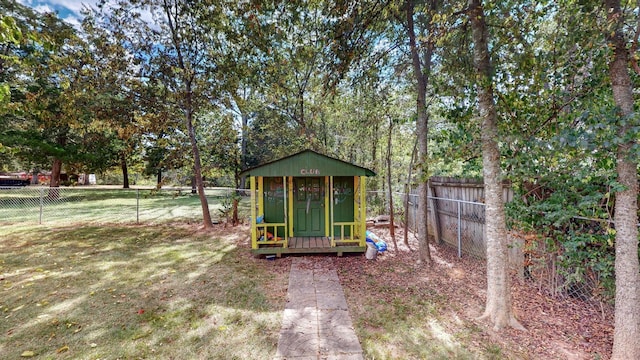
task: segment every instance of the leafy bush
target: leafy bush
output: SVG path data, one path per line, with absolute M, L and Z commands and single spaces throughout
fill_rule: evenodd
M 614 240 L 615 231 L 610 225 L 614 199 L 612 194 L 616 184 L 603 177 L 586 179 L 579 177 L 567 178 L 545 183 L 543 179 L 529 184 L 523 184 L 520 196 L 507 206 L 510 227 L 529 233 L 537 233 L 537 240 L 528 244 L 525 249 L 529 266 L 538 266 L 550 271 L 549 290 L 553 293 L 560 292 L 586 300 L 596 300 L 608 303 L 612 301 L 615 291 L 614 263 L 615 259 Z M 527 269 L 529 274 L 535 274 L 534 269 Z

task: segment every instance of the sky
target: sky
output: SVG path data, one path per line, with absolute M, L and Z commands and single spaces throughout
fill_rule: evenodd
M 77 27 L 79 26 L 81 17 L 81 11 L 85 5 L 90 6 L 95 5 L 99 0 L 17 0 L 17 2 L 41 12 L 57 12 L 59 17 L 69 23 Z

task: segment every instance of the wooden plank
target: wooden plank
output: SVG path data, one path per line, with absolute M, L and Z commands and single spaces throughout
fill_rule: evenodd
M 432 226 L 433 231 L 434 229 L 434 238 L 436 243 L 439 244 L 442 242 L 441 233 L 442 233 L 441 222 L 438 213 L 438 201 L 434 199 L 432 197 L 436 196 L 435 190 L 433 189 L 433 185 L 430 181 L 427 184 L 427 196 L 432 198 L 429 201 L 431 202 L 431 212 L 427 211 L 427 217 L 431 216 Z M 427 219 L 417 219 L 417 221 L 424 220 L 422 221 L 427 221 Z
M 366 251 L 366 247 L 354 246 L 339 246 L 341 247 L 318 248 L 306 248 L 300 249 L 276 247 L 264 248 L 255 249 L 251 250 L 253 254 L 262 255 L 275 254 L 279 256 L 282 254 L 310 254 L 333 253 L 345 253 L 349 252 L 356 253 L 363 253 Z

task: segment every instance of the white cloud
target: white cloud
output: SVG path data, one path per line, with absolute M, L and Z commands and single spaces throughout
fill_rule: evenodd
M 45 4 L 41 5 L 39 5 L 32 8 L 38 12 L 44 13 L 47 12 L 52 12 L 53 10 L 51 7 Z
M 87 0 L 83 1 L 71 0 L 16 0 L 21 4 L 32 8 L 36 11 L 41 13 L 50 12 L 56 12 L 60 18 L 69 24 L 78 29 L 80 28 L 81 18 L 82 18 L 81 11 L 86 6 L 95 6 L 99 0 Z
M 79 17 L 69 16 L 65 18 L 62 19 L 66 22 L 72 26 L 77 29 L 80 29 L 81 27 L 81 20 Z
M 86 7 L 95 8 L 100 0 L 56 0 L 17 0 L 18 3 L 30 7 L 39 12 L 57 12 L 58 16 L 78 29 L 82 19 L 81 11 Z M 148 10 L 140 10 L 141 19 L 155 28 L 152 15 Z M 116 3 L 116 0 L 107 1 L 107 10 L 110 4 Z
M 72 0 L 16 0 L 20 3 L 26 6 L 28 6 L 40 11 L 40 9 L 48 9 L 49 11 L 56 10 L 60 12 L 71 12 L 76 16 L 80 16 L 80 13 L 84 6 L 95 6 L 98 2 L 98 0 L 86 0 L 82 1 Z

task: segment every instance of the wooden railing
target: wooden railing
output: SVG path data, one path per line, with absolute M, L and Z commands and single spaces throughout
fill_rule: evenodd
M 335 228 L 336 226 L 340 227 L 339 236 L 335 234 L 332 234 L 331 242 L 331 246 L 336 246 L 336 243 L 360 243 L 360 239 L 357 239 L 355 235 L 355 231 L 357 228 L 358 222 L 334 222 L 333 225 Z M 351 234 L 349 238 L 345 238 L 345 226 L 349 230 L 349 234 Z
M 288 245 L 288 238 L 286 230 L 287 223 L 261 223 L 255 224 L 256 232 L 257 230 L 256 243 L 254 248 L 258 248 L 261 244 L 281 244 L 285 249 Z M 280 239 L 278 235 L 278 228 L 280 227 L 284 228 L 283 233 L 283 239 Z M 269 233 L 272 237 L 271 241 L 269 238 Z

